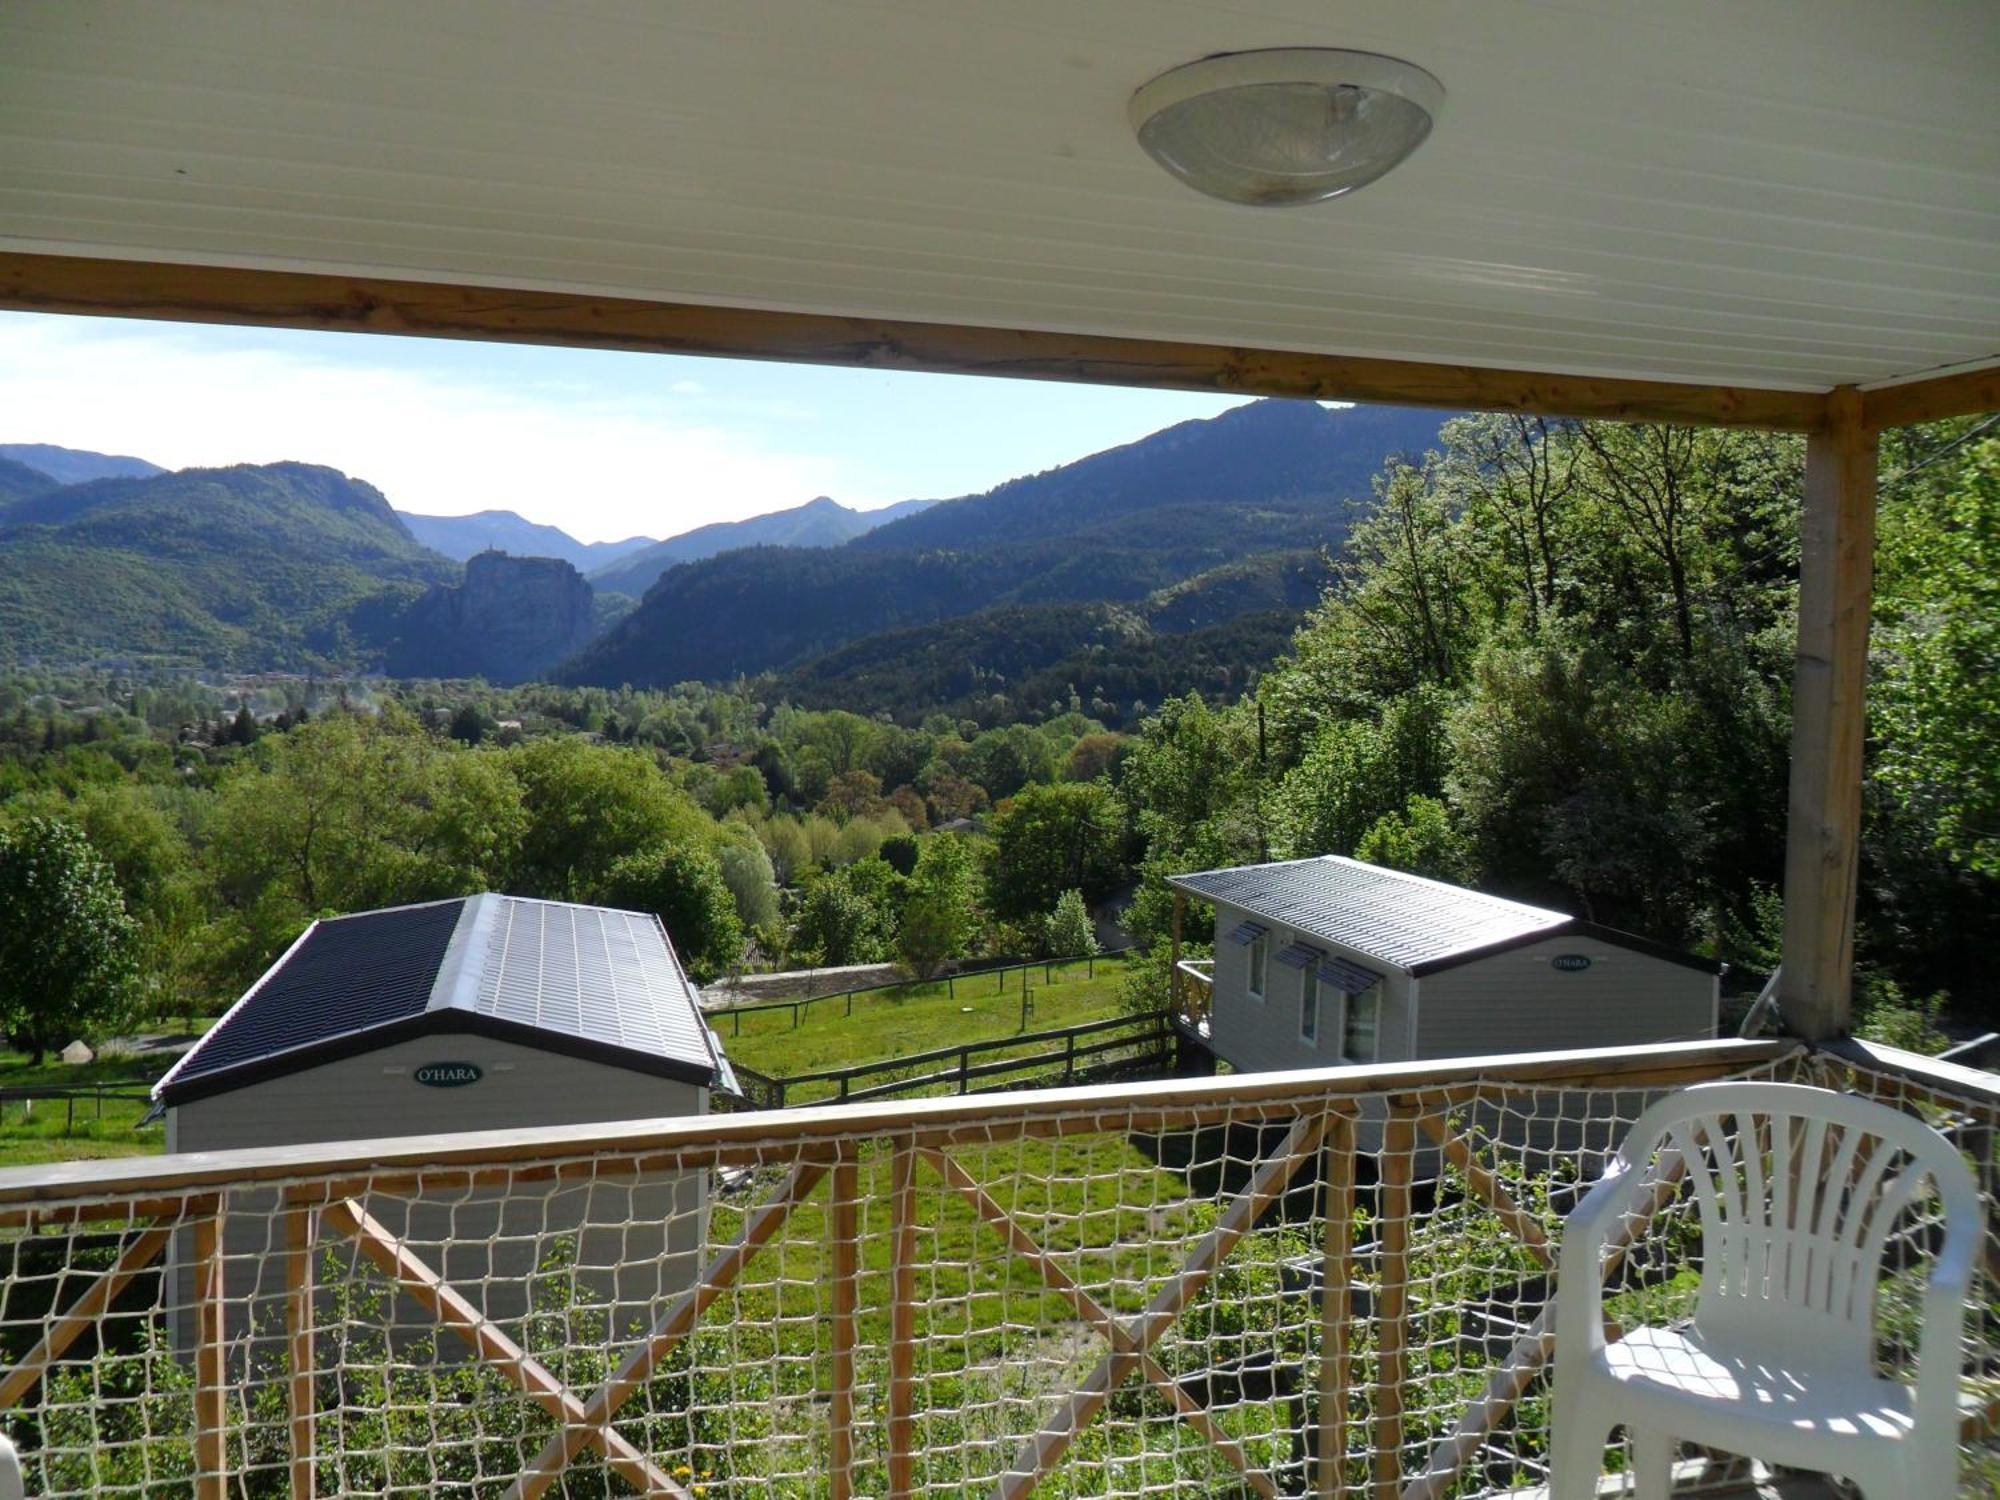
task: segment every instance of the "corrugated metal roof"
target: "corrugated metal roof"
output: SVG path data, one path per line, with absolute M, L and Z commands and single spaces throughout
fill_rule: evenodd
M 272 267 L 1469 364 L 1807 389 L 1890 379 L 2000 355 L 2000 131 L 1994 130 L 2000 6 L 1975 0 L 1823 0 L 1817 4 L 1588 4 L 1573 0 L 1314 0 L 828 0 L 679 5 L 538 0 L 264 0 L 252 8 L 195 0 L 66 0 L 0 6 L 0 242 L 14 249 Z M 1201 199 L 1143 156 L 1124 117 L 1127 97 L 1154 74 L 1213 52 L 1325 45 L 1392 53 L 1434 72 L 1448 93 L 1433 136 L 1405 165 L 1355 195 L 1298 212 L 1256 212 Z
M 1172 885 L 1406 970 L 1566 927 L 1572 920 L 1566 915 L 1337 856 L 1324 857 L 1171 876 Z
M 712 1083 L 720 1066 L 693 990 L 658 919 L 645 914 L 492 894 L 467 898 L 353 915 L 317 922 L 155 1086 L 154 1097 L 169 1101 L 220 1091 L 420 1031 L 486 1031 L 555 1043 L 613 1065 L 636 1066 Z

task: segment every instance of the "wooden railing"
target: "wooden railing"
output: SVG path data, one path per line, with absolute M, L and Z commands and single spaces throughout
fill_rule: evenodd
M 923 1095 L 943 1090 L 964 1095 L 1003 1079 L 1017 1089 L 1043 1080 L 1067 1082 L 1114 1061 L 1121 1070 L 1164 1068 L 1173 1062 L 1175 1037 L 1166 1011 L 1112 1017 L 1070 1026 L 987 1039 L 841 1068 L 774 1077 L 737 1068 L 745 1100 L 758 1108 L 785 1108 L 809 1103 L 842 1102 Z
M 1173 1013 L 1180 1024 L 1198 1033 L 1204 1033 L 1212 1012 L 1213 959 L 1181 959 L 1174 962 Z
M 0 1313 L 1 1400 L 38 1492 L 88 1493 L 142 1478 L 190 1483 L 198 1496 L 447 1487 L 534 1497 L 593 1467 L 646 1494 L 672 1495 L 989 1493 L 1021 1497 L 1058 1476 L 1065 1493 L 1208 1493 L 1217 1485 L 1281 1494 L 1434 1500 L 1536 1478 L 1547 1443 L 1544 1374 L 1556 1340 L 1545 1307 L 1559 1216 L 1639 1107 L 1662 1090 L 1725 1075 L 1804 1077 L 1859 1087 L 1992 1134 L 1994 1100 L 1880 1050 L 1848 1058 L 1755 1040 L 1159 1082 L 56 1166 L 0 1172 L 0 1217 L 14 1265 Z M 1686 1235 L 1634 1225 L 1610 1307 L 1675 1296 Z M 564 1218 L 557 1204 L 617 1199 L 610 1219 Z

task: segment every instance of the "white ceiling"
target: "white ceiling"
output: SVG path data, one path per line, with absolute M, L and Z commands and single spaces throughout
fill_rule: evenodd
M 0 248 L 347 272 L 970 324 L 1153 337 L 1494 366 L 1809 389 L 1906 377 L 2000 357 L 2000 5 L 1991 0 L 630 0 L 0 0 Z M 1124 122 L 1127 96 L 1154 73 L 1213 51 L 1303 43 L 1390 52 L 1429 68 L 1449 92 L 1436 132 L 1407 165 L 1350 198 L 1297 211 L 1244 209 L 1199 198 L 1146 160 Z

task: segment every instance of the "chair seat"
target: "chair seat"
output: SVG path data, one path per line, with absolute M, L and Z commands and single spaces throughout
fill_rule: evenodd
M 1777 1454 L 1804 1439 L 1818 1449 L 1908 1439 L 1916 1425 L 1912 1390 L 1865 1372 L 1835 1372 L 1820 1368 L 1790 1369 L 1756 1353 L 1703 1335 L 1698 1329 L 1642 1327 L 1604 1348 L 1601 1367 L 1621 1385 L 1620 1405 L 1634 1404 L 1654 1414 L 1677 1437 L 1692 1441 L 1711 1440 L 1730 1451 Z M 1749 1439 L 1762 1432 L 1777 1446 L 1759 1450 Z

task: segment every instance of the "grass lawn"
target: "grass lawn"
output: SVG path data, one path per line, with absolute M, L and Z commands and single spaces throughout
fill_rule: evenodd
M 157 1123 L 140 1130 L 138 1123 L 148 1106 L 139 1099 L 79 1097 L 72 1110 L 64 1099 L 0 1100 L 0 1166 L 21 1166 L 56 1161 L 156 1153 L 164 1149 L 164 1127 Z M 145 1089 L 170 1065 L 170 1058 L 113 1057 L 75 1066 L 48 1057 L 37 1067 L 22 1053 L 0 1050 L 0 1090 L 23 1088 L 87 1089 L 98 1084 L 125 1091 Z
M 731 1058 L 764 1074 L 782 1077 L 875 1062 L 956 1045 L 1042 1031 L 1115 1017 L 1127 964 L 1123 958 L 1102 958 L 1007 973 L 964 975 L 949 985 L 944 981 L 889 987 L 853 996 L 851 1016 L 846 999 L 826 999 L 800 1009 L 797 1027 L 788 1009 L 711 1020 Z M 1023 1025 L 1022 980 L 1025 973 L 1031 1010 Z

